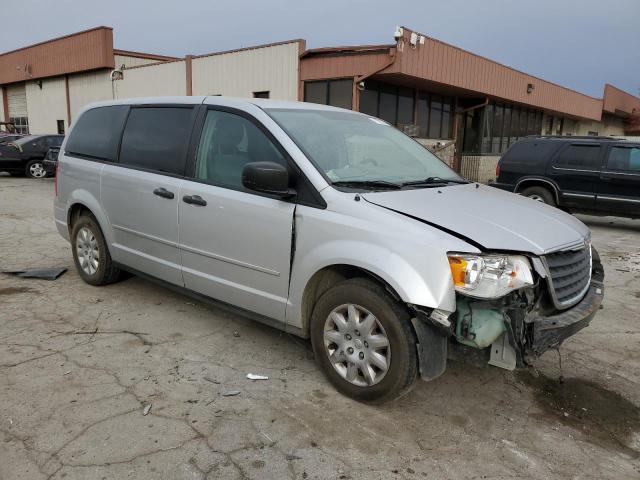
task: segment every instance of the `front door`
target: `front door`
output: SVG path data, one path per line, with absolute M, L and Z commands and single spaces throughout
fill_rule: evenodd
M 194 291 L 216 299 L 284 322 L 290 272 L 294 203 L 247 190 L 242 186 L 242 170 L 247 163 L 257 161 L 272 161 L 287 165 L 286 154 L 265 133 L 255 120 L 237 111 L 209 109 L 204 120 L 191 179 L 184 180 L 180 191 L 178 204 L 180 249 L 185 286 Z
M 640 216 L 640 145 L 614 144 L 609 148 L 606 163 L 601 173 L 601 178 L 597 194 L 597 209 L 601 211 L 633 216 Z
M 141 272 L 177 285 L 183 286 L 180 257 L 178 246 L 178 198 L 185 167 L 186 151 L 195 116 L 194 107 L 131 107 L 122 138 L 118 164 L 105 164 L 101 177 L 101 199 L 113 230 L 113 243 L 109 246 L 113 259 Z
M 560 205 L 574 208 L 589 209 L 595 208 L 596 186 L 599 178 L 602 160 L 602 146 L 598 143 L 590 142 L 576 143 L 568 144 L 562 147 L 547 170 L 547 175 L 554 180 L 559 187 Z

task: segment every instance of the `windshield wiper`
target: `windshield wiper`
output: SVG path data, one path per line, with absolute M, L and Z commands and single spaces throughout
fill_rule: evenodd
M 471 183 L 466 180 L 449 179 L 445 179 L 436 176 L 432 176 L 425 179 L 412 181 L 403 182 L 401 186 L 410 186 L 425 185 L 442 184 L 451 183 L 460 184 L 464 184 Z
M 332 185 L 337 186 L 353 187 L 374 188 L 397 189 L 401 189 L 403 185 L 396 183 L 392 182 L 383 180 L 341 180 L 332 182 Z

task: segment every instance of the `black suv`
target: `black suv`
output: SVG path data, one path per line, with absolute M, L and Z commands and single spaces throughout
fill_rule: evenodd
M 501 158 L 496 169 L 496 181 L 492 186 L 521 194 L 528 197 L 572 212 L 602 215 L 613 215 L 640 218 L 640 138 L 637 142 L 608 137 L 580 137 L 570 136 L 562 137 L 536 136 L 523 139 L 514 144 Z

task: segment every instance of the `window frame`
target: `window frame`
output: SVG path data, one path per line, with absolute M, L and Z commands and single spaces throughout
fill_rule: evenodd
M 101 108 L 106 108 L 120 106 L 127 108 L 122 123 L 119 127 L 119 131 L 116 132 L 117 143 L 116 154 L 114 160 L 112 160 L 102 157 L 74 152 L 67 151 L 68 145 L 68 140 L 65 144 L 64 156 L 86 160 L 101 163 L 116 165 L 118 164 L 120 148 L 125 125 L 126 125 L 131 107 L 130 105 L 111 104 L 113 105 L 106 105 L 92 108 L 83 112 L 82 115 L 86 114 L 88 111 Z M 73 130 L 68 134 L 70 139 Z
M 17 133 L 24 135 L 30 135 L 29 124 L 29 119 L 28 115 L 26 116 L 19 116 L 9 117 L 7 121 L 13 124 L 15 129 Z
M 557 170 L 585 172 L 596 173 L 601 172 L 604 166 L 604 156 L 607 150 L 604 145 L 597 143 L 575 142 L 568 142 L 556 152 L 552 161 L 552 167 Z M 592 148 L 599 148 L 599 167 L 592 169 L 582 167 L 578 168 L 574 167 L 559 165 L 558 162 L 562 154 L 574 146 L 582 146 Z
M 602 166 L 602 169 L 607 172 L 615 174 L 625 175 L 640 176 L 640 170 L 634 171 L 627 169 L 628 170 L 613 169 L 609 167 L 609 163 L 610 159 L 612 153 L 615 148 L 634 149 L 640 150 L 640 144 L 629 145 L 621 144 L 614 144 L 610 145 L 605 154 L 605 160 Z
M 335 78 L 324 79 L 314 80 L 305 80 L 303 86 L 303 101 L 310 103 L 315 103 L 319 105 L 334 106 L 336 108 L 345 108 L 343 107 L 338 107 L 330 103 L 331 99 L 331 84 L 335 82 L 349 82 L 353 85 L 353 77 L 337 77 Z M 324 96 L 324 103 L 310 102 L 307 98 L 307 86 L 312 84 L 316 84 L 317 85 L 324 84 L 325 89 Z M 352 86 L 351 90 L 350 103 L 349 110 L 353 110 L 353 86 Z
M 325 201 L 293 159 L 289 153 L 267 127 L 252 114 L 242 109 L 219 105 L 201 105 L 198 111 L 192 131 L 187 151 L 184 180 L 227 190 L 231 190 L 250 195 L 255 195 L 282 201 L 288 203 L 298 204 L 316 208 L 324 209 L 328 206 Z M 215 111 L 238 115 L 251 123 L 262 132 L 283 157 L 286 162 L 290 177 L 293 177 L 296 188 L 296 195 L 285 198 L 278 195 L 244 189 L 197 178 L 195 173 L 198 151 L 206 120 L 209 111 Z M 306 190 L 312 201 L 300 201 L 298 194 L 302 189 Z
M 185 178 L 187 167 L 187 158 L 188 148 L 191 142 L 194 132 L 194 126 L 197 118 L 199 105 L 195 104 L 136 104 L 130 105 L 120 132 L 116 161 L 114 162 L 109 162 L 121 167 L 141 171 L 177 178 Z M 168 172 L 136 165 L 123 164 L 120 160 L 123 136 L 132 111 L 135 109 L 149 109 L 152 108 L 178 108 L 191 109 L 192 113 L 189 122 L 189 132 L 185 144 L 182 149 L 181 156 L 184 161 L 183 166 L 182 173 L 176 173 Z

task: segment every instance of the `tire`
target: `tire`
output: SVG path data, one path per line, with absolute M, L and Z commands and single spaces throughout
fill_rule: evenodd
M 44 168 L 42 160 L 37 159 L 33 159 L 26 163 L 25 170 L 25 175 L 30 178 L 41 179 L 47 176 L 46 172 Z
M 553 193 L 544 187 L 538 186 L 529 187 L 522 191 L 522 195 L 545 204 L 553 206 L 557 206 Z
M 416 337 L 410 322 L 410 316 L 406 308 L 394 300 L 382 285 L 365 278 L 356 278 L 340 282 L 323 294 L 314 307 L 310 325 L 310 334 L 316 362 L 335 388 L 342 393 L 356 400 L 369 403 L 381 403 L 396 399 L 408 392 L 415 383 L 418 372 Z M 372 334 L 360 330 L 365 329 L 369 314 L 374 315 Z M 368 343 L 367 339 L 374 340 L 379 346 L 383 340 L 381 336 L 386 338 L 388 345 L 374 349 L 373 342 Z M 352 312 L 359 312 L 360 322 L 349 322 Z M 381 357 L 386 359 L 386 372 L 378 367 Z M 334 321 L 335 315 L 342 316 L 341 327 Z M 332 355 L 336 362 L 336 367 L 330 359 Z M 369 378 L 363 373 L 369 370 Z
M 104 237 L 96 219 L 91 214 L 82 214 L 73 225 L 71 235 L 71 240 L 74 263 L 80 276 L 86 283 L 96 286 L 104 285 L 116 282 L 121 278 L 121 270 L 114 266 Z

